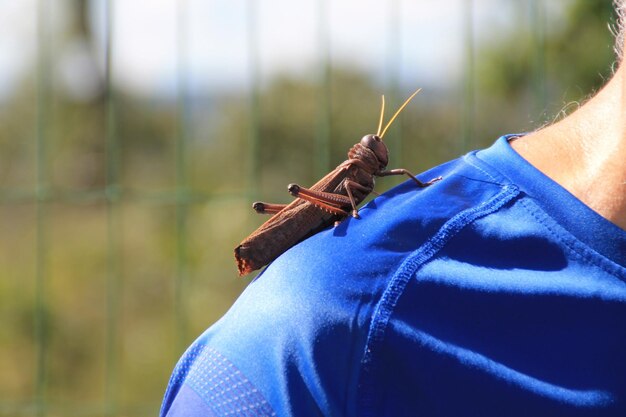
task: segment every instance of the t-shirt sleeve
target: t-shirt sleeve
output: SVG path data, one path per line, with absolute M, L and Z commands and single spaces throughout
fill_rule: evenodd
M 172 377 L 162 409 L 162 416 L 189 415 L 197 410 L 203 416 L 207 406 L 216 415 L 278 415 L 283 416 L 354 415 L 362 362 L 371 319 L 388 282 L 405 258 L 428 238 L 430 232 L 437 229 L 444 220 L 432 215 L 406 216 L 409 212 L 428 213 L 416 201 L 436 192 L 435 186 L 422 189 L 409 182 L 380 197 L 360 210 L 361 219 L 348 218 L 336 227 L 330 227 L 295 246 L 282 255 L 250 284 L 224 317 L 205 332 L 183 356 Z M 257 414 L 241 414 L 240 410 L 253 408 L 257 409 Z M 441 208 L 437 214 L 444 219 L 447 215 Z M 223 410 L 221 404 L 234 404 Z
M 161 416 L 402 416 L 407 415 L 554 416 L 624 416 L 626 362 L 622 360 L 626 338 L 622 325 L 626 316 L 625 253 L 613 249 L 626 247 L 626 234 L 583 206 L 518 157 L 503 138 L 492 149 L 441 166 L 423 176 L 425 180 L 442 175 L 444 180 L 424 189 L 409 181 L 376 198 L 360 210 L 361 219 L 350 218 L 309 238 L 285 252 L 248 286 L 226 315 L 204 333 L 183 356 L 173 374 L 163 405 Z

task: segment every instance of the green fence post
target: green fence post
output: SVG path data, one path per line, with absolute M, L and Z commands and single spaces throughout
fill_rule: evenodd
M 474 133 L 475 101 L 475 64 L 474 59 L 475 51 L 474 28 L 474 0 L 464 0 L 463 5 L 463 28 L 464 50 L 465 54 L 464 59 L 464 74 L 462 124 L 462 137 L 461 152 L 467 152 L 472 145 L 472 137 Z
M 249 113 L 249 124 L 247 145 L 248 149 L 247 156 L 247 195 L 250 200 L 255 200 L 259 194 L 260 174 L 260 167 L 258 157 L 260 137 L 259 93 L 260 76 L 259 69 L 259 64 L 258 25 L 258 21 L 257 0 L 248 0 L 247 5 L 247 32 L 250 86 L 248 111 Z
M 331 62 L 329 16 L 329 5 L 327 0 L 318 0 L 318 19 L 317 31 L 319 56 L 318 79 L 318 93 L 317 112 L 315 136 L 315 150 L 314 155 L 315 161 L 315 178 L 321 178 L 330 170 L 330 136 L 332 111 L 331 104 L 332 91 L 331 86 Z
M 388 3 L 390 10 L 388 24 L 389 42 L 388 47 L 386 71 L 389 82 L 389 93 L 384 95 L 389 97 L 388 110 L 395 111 L 400 105 L 403 99 L 399 100 L 399 98 L 409 95 L 413 91 L 400 94 L 400 74 L 402 62 L 402 38 L 401 5 L 399 0 L 392 0 Z M 404 162 L 402 158 L 403 126 L 402 117 L 398 117 L 394 122 L 393 128 L 386 133 L 385 140 L 388 144 L 390 155 L 389 161 L 393 161 L 393 166 L 405 166 Z M 388 121 L 390 116 L 386 116 Z
M 36 170 L 37 174 L 36 195 L 36 261 L 35 304 L 34 313 L 35 317 L 36 367 L 36 416 L 44 416 L 47 412 L 46 390 L 47 386 L 47 376 L 48 308 L 46 296 L 46 283 L 48 276 L 47 253 L 48 255 L 47 238 L 48 222 L 49 172 L 48 149 L 47 142 L 49 138 L 47 132 L 49 125 L 49 110 L 51 82 L 49 77 L 50 59 L 50 42 L 49 15 L 50 9 L 48 0 L 39 0 L 37 4 L 37 38 L 38 47 L 37 70 L 37 93 Z
M 187 92 L 185 78 L 187 67 L 186 63 L 187 53 L 187 39 L 186 0 L 178 0 L 177 5 L 177 100 L 176 165 L 176 268 L 177 272 L 175 282 L 175 311 L 178 335 L 179 352 L 185 348 L 187 341 L 187 327 L 184 303 L 184 287 L 188 277 L 187 254 L 187 228 L 189 195 L 187 161 L 188 126 L 187 119 Z
M 120 155 L 119 142 L 117 138 L 116 101 L 112 75 L 113 61 L 114 2 L 114 0 L 107 0 L 105 15 L 105 126 L 105 157 L 106 171 L 105 198 L 107 218 L 107 283 L 106 306 L 105 385 L 105 414 L 111 416 L 116 415 L 118 407 L 119 363 L 118 355 L 119 335 L 119 300 L 121 296 L 121 271 L 120 264 L 121 218 L 119 205 L 121 200 L 120 177 Z
M 533 60 L 533 69 L 532 73 L 533 79 L 533 106 L 532 113 L 534 117 L 541 118 L 546 111 L 547 99 L 547 93 L 545 76 L 546 68 L 546 6 L 544 0 L 533 0 L 531 3 L 531 17 L 533 49 L 534 53 Z M 543 119 L 536 122 L 542 123 Z

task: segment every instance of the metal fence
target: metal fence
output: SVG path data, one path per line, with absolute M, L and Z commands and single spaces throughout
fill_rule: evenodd
M 145 189 L 124 182 L 125 149 L 119 129 L 127 111 L 115 78 L 115 9 L 120 3 L 112 0 L 98 1 L 103 11 L 102 99 L 97 105 L 90 104 L 100 116 L 100 123 L 90 127 L 104 153 L 94 163 L 102 166 L 103 180 L 94 187 L 76 187 L 53 181 L 54 147 L 59 144 L 58 133 L 53 133 L 59 124 L 53 75 L 55 46 L 51 26 L 58 0 L 37 0 L 35 22 L 37 33 L 36 70 L 32 79 L 34 115 L 22 123 L 35 125 L 24 151 L 34 173 L 31 181 L 4 183 L 0 188 L 1 238 L 5 265 L 0 292 L 4 306 L 0 308 L 2 323 L 21 322 L 7 327 L 0 339 L 4 358 L 0 363 L 11 368 L 0 383 L 0 416 L 121 416 L 156 415 L 168 374 L 186 345 L 225 310 L 246 283 L 235 278 L 234 268 L 223 267 L 214 279 L 205 280 L 206 270 L 196 266 L 204 260 L 196 254 L 202 251 L 222 251 L 217 246 L 235 247 L 236 241 L 219 241 L 214 234 L 243 237 L 253 221 L 251 215 L 225 233 L 206 228 L 212 210 L 230 211 L 235 205 L 247 208 L 251 200 L 259 195 L 265 166 L 259 157 L 266 139 L 262 133 L 261 47 L 258 38 L 260 25 L 264 24 L 259 10 L 273 7 L 270 2 L 247 0 L 242 3 L 247 58 L 246 127 L 240 152 L 242 186 L 233 191 L 197 189 L 191 179 L 190 162 L 198 133 L 193 117 L 194 107 L 185 68 L 189 63 L 189 0 L 173 2 L 176 13 L 176 66 L 174 128 L 170 134 L 172 183 Z M 313 157 L 314 173 L 319 176 L 338 161 L 330 160 L 333 137 L 333 40 L 328 15 L 332 6 L 329 0 L 315 1 L 317 60 L 310 69 L 316 84 Z M 503 3 L 494 0 L 482 5 L 480 0 L 458 0 L 462 74 L 452 92 L 458 111 L 452 135 L 458 139 L 449 155 L 459 154 L 476 146 L 477 118 L 477 72 L 476 9 Z M 526 2 L 504 2 L 519 10 L 529 28 L 533 50 L 528 72 L 532 79 L 531 103 L 519 124 L 539 119 L 550 99 L 545 75 L 547 11 L 546 0 L 530 0 Z M 398 68 L 407 42 L 402 21 L 406 1 L 390 0 L 384 3 L 387 20 L 374 30 L 384 31 L 390 58 L 384 66 L 386 91 L 397 101 L 406 93 Z M 171 240 L 138 263 L 167 258 L 167 271 L 150 283 L 151 270 L 133 266 L 135 253 L 129 246 L 136 220 L 152 216 L 162 218 Z M 76 240 L 76 246 L 93 246 L 98 253 L 93 264 L 82 265 L 64 244 Z M 96 213 L 96 235 L 80 235 L 86 212 Z M 401 149 L 405 132 L 400 121 L 391 146 Z M 133 310 L 137 300 L 144 297 L 164 304 Z M 69 265 L 77 265 L 71 276 L 82 276 L 84 280 L 62 281 Z M 199 318 L 206 303 L 213 303 L 214 313 Z M 146 388 L 134 393 L 138 381 L 148 381 Z M 84 342 L 93 347 L 94 354 L 77 347 Z M 146 278 L 135 282 L 134 273 L 147 274 Z M 74 223 L 67 220 L 68 213 L 76 213 Z M 10 114 L 11 108 L 5 105 L 3 111 Z M 78 307 L 74 298 L 83 298 Z

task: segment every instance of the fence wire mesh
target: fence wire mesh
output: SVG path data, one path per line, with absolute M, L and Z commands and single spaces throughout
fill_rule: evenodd
M 327 0 L 303 2 L 311 11 L 311 50 L 301 78 L 292 75 L 277 81 L 268 76 L 267 31 L 282 31 L 281 19 L 289 19 L 276 3 L 253 0 L 239 0 L 230 11 L 223 2 L 174 1 L 154 3 L 154 7 L 168 7 L 175 28 L 173 40 L 165 40 L 153 33 L 144 47 L 160 49 L 162 43 L 173 42 L 173 79 L 165 81 L 163 100 L 146 91 L 138 99 L 122 79 L 120 44 L 132 41 L 121 36 L 120 26 L 127 24 L 123 2 L 111 0 L 87 1 L 36 0 L 28 15 L 36 33 L 34 74 L 2 102 L 0 202 L 2 264 L 0 293 L 2 308 L 0 411 L 1 416 L 125 416 L 156 415 L 171 367 L 187 345 L 226 310 L 248 281 L 236 278 L 230 250 L 258 221 L 247 211 L 250 202 L 262 195 L 281 198 L 286 172 L 294 168 L 311 181 L 339 162 L 350 141 L 355 142 L 373 123 L 363 126 L 362 120 L 376 120 L 381 92 L 396 106 L 420 83 L 415 51 L 434 54 L 450 43 L 438 31 L 413 39 L 417 11 L 441 7 L 440 18 L 453 20 L 455 52 L 442 76 L 449 77 L 417 106 L 416 112 L 434 111 L 415 128 L 410 111 L 394 127 L 388 138 L 395 163 L 418 171 L 494 140 L 496 134 L 539 126 L 565 99 L 549 72 L 560 47 L 552 39 L 567 22 L 567 11 L 581 6 L 576 0 L 549 1 L 457 0 L 443 6 L 399 0 L 361 3 L 353 19 L 364 19 L 377 36 L 364 42 L 381 42 L 378 74 L 364 76 L 345 62 L 360 59 L 358 47 L 351 56 L 341 56 L 341 36 L 338 6 Z M 67 101 L 58 80 L 60 44 L 69 36 L 58 31 L 64 20 L 69 32 L 82 30 L 91 37 L 83 40 L 97 65 L 99 89 L 86 100 Z M 199 94 L 198 73 L 193 71 L 198 42 L 208 50 L 228 41 L 228 31 L 219 24 L 237 27 L 242 38 L 223 50 L 238 57 L 243 74 L 231 91 L 209 82 Z M 521 60 L 499 59 L 506 64 L 522 63 L 515 86 L 505 85 L 498 99 L 480 90 L 497 76 L 484 77 L 483 50 L 492 46 L 493 31 L 504 37 L 512 25 L 524 39 L 507 51 Z M 214 14 L 214 39 L 198 39 L 194 14 L 202 10 Z M 603 24 L 601 32 L 611 60 L 610 35 Z M 344 117 L 345 106 L 364 115 Z M 494 108 L 507 113 L 494 122 Z M 76 22 L 67 24 L 68 15 L 78 14 Z M 490 14 L 489 8 L 502 8 L 505 12 Z M 143 20 L 134 23 L 139 37 Z M 282 37 L 298 37 L 298 33 L 283 33 Z

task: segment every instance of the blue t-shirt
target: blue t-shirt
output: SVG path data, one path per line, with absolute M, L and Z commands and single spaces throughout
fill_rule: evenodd
M 287 251 L 252 282 L 224 317 L 211 327 L 189 348 L 175 368 L 163 402 L 161 416 L 507 416 L 626 416 L 626 232 L 603 218 L 518 156 L 504 136 L 488 149 L 472 153 L 422 174 L 424 181 L 440 175 L 443 180 L 427 188 L 417 188 L 410 180 L 370 202 L 360 210 L 361 219 L 351 218 L 304 241 Z

